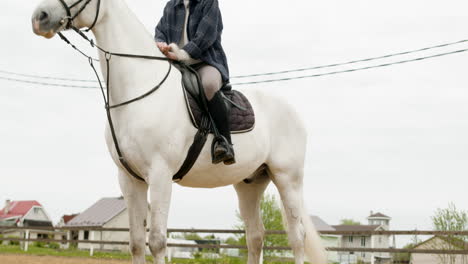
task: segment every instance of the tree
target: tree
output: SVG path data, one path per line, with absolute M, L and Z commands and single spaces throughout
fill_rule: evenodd
M 438 208 L 435 213 L 431 218 L 433 223 L 434 230 L 443 231 L 464 231 L 468 230 L 468 216 L 467 212 L 462 210 L 458 210 L 453 203 L 449 203 L 448 207 L 443 209 Z M 440 243 L 435 243 L 434 246 L 435 249 L 449 250 L 453 250 L 466 249 L 465 245 L 467 241 L 467 236 L 461 236 L 447 235 L 449 236 L 440 237 Z M 456 261 L 457 255 L 440 254 L 438 256 L 440 264 L 454 264 Z M 468 259 L 466 255 L 463 255 L 461 260 L 463 264 L 468 263 Z
M 183 236 L 185 240 L 202 240 L 203 238 L 197 233 L 184 233 Z
M 265 194 L 262 198 L 260 204 L 260 211 L 265 230 L 284 230 L 281 210 L 278 204 L 278 202 L 274 195 Z M 283 235 L 271 235 L 265 236 L 264 243 L 264 247 L 275 246 L 288 246 L 288 241 L 287 237 L 284 233 Z M 237 225 L 236 228 L 241 229 L 245 229 L 245 226 L 240 216 L 239 212 L 237 212 L 238 219 L 241 221 L 241 224 Z M 245 235 L 239 235 L 239 244 L 246 245 L 246 240 Z M 273 251 L 268 251 L 263 253 L 267 256 L 271 256 L 279 252 Z
M 341 219 L 340 222 L 341 225 L 360 225 L 362 224 L 358 221 L 356 221 L 352 219 L 348 218 L 343 218 L 345 219 Z

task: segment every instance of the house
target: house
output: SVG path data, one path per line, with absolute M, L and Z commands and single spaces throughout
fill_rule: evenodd
M 423 249 L 452 250 L 464 250 L 468 249 L 468 242 L 462 240 L 458 238 L 450 237 L 434 236 L 414 246 L 414 249 Z M 468 263 L 468 255 L 458 255 L 436 254 L 419 254 L 411 253 L 411 264 L 440 264 L 438 263 L 463 264 Z
M 103 198 L 84 211 L 65 223 L 65 227 L 73 227 L 80 228 L 80 231 L 69 231 L 68 236 L 73 240 L 89 240 L 112 241 L 121 241 L 128 242 L 130 239 L 129 232 L 115 231 L 98 231 L 86 230 L 86 228 L 129 228 L 129 222 L 128 211 L 123 197 L 116 197 L 114 198 Z M 99 244 L 81 243 L 75 243 L 78 249 L 87 250 L 91 248 L 98 250 L 118 251 L 129 252 L 129 248 L 128 244 L 120 245 Z M 174 247 L 167 251 L 168 257 L 192 257 L 192 253 L 196 251 L 196 248 Z M 195 241 L 179 240 L 169 238 L 167 243 L 188 244 L 195 244 Z M 150 254 L 148 246 L 145 254 Z M 78 232 L 75 235 L 71 232 Z M 64 216 L 64 221 L 66 220 Z
M 78 231 L 72 230 L 67 232 L 65 231 L 59 231 L 55 233 L 55 239 L 58 240 L 78 240 Z M 63 215 L 57 225 L 57 227 L 63 227 L 70 221 L 75 217 L 79 215 L 77 214 L 72 214 L 70 215 Z M 69 243 L 61 243 L 60 246 L 63 250 L 69 247 Z
M 23 227 L 32 227 L 29 231 L 29 238 L 33 239 L 40 238 L 49 238 L 54 232 L 52 231 L 34 230 L 34 227 L 52 227 L 53 225 L 51 219 L 43 207 L 39 202 L 34 200 L 26 201 L 16 201 L 6 200 L 4 208 L 0 212 L 0 226 Z M 2 235 L 6 237 L 25 237 L 26 233 L 24 230 L 2 230 Z
M 77 214 L 72 214 L 70 215 L 63 215 L 60 220 L 58 224 L 57 223 L 57 227 L 63 227 L 70 221 L 77 216 L 79 215 Z
M 390 248 L 390 235 L 343 235 L 341 238 L 341 246 L 345 248 Z M 385 215 L 381 213 L 373 213 L 371 210 L 371 214 L 367 217 L 368 225 L 336 225 L 332 226 L 338 231 L 349 232 L 374 231 L 380 231 L 389 230 L 391 217 Z M 390 253 L 379 253 L 357 252 L 338 252 L 338 263 L 349 264 L 358 263 L 359 261 L 372 264 L 377 263 L 389 263 L 391 259 Z
M 83 229 L 78 232 L 77 240 L 89 240 L 112 241 L 129 241 L 129 232 L 99 231 L 86 230 L 86 228 L 129 228 L 128 212 L 123 197 L 116 197 L 114 198 L 103 198 L 81 213 L 73 218 L 65 224 L 65 227 L 78 227 Z M 126 245 L 93 244 L 87 243 L 78 243 L 77 245 L 78 249 L 90 249 L 92 247 L 98 250 L 105 250 L 128 251 L 130 246 Z M 71 232 L 69 231 L 68 237 L 73 238 Z

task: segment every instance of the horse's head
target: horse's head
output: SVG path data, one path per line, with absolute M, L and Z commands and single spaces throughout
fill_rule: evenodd
M 101 8 L 101 0 L 43 0 L 35 10 L 32 16 L 32 27 L 35 34 L 48 38 L 52 38 L 56 33 L 70 28 L 71 27 L 81 28 L 86 27 L 91 28 L 102 19 L 103 15 Z

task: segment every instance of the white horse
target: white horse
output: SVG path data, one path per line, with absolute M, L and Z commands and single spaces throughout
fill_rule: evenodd
M 189 187 L 212 188 L 233 184 L 238 195 L 240 212 L 245 223 L 248 251 L 248 264 L 261 263 L 264 229 L 259 210 L 259 203 L 263 193 L 270 181 L 276 185 L 281 198 L 287 225 L 288 238 L 294 253 L 296 264 L 303 263 L 306 255 L 313 264 L 326 263 L 326 256 L 319 237 L 304 208 L 303 199 L 303 172 L 306 143 L 306 131 L 295 110 L 283 100 L 254 89 L 244 90 L 255 111 L 256 123 L 254 130 L 248 133 L 233 135 L 237 163 L 230 166 L 212 164 L 209 143 L 205 146 L 198 160 L 188 174 L 178 184 Z M 167 222 L 171 199 L 172 177 L 178 170 L 183 162 L 196 130 L 192 125 L 187 111 L 181 86 L 181 74 L 174 69 L 159 90 L 144 99 L 126 106 L 112 110 L 116 132 L 122 151 L 131 167 L 143 177 L 145 182 L 139 181 L 129 175 L 119 162 L 109 130 L 106 128 L 106 139 L 109 151 L 119 169 L 119 181 L 129 211 L 130 233 L 130 247 L 133 264 L 145 264 L 146 219 L 150 219 L 149 226 L 149 247 L 154 257 L 154 263 L 160 264 L 165 262 Z M 154 40 L 123 0 L 43 0 L 34 12 L 31 23 L 36 34 L 49 38 L 65 28 L 67 13 L 63 3 L 70 7 L 74 26 L 80 28 L 94 26 L 92 31 L 99 46 L 111 52 L 163 56 L 156 47 Z M 110 62 L 110 104 L 120 103 L 143 94 L 164 78 L 169 66 L 168 62 L 117 57 L 113 56 Z M 106 76 L 105 54 L 99 51 L 102 74 Z M 149 191 L 150 217 L 147 216 Z M 249 184 L 242 182 L 247 178 L 254 180 Z M 259 171 L 265 164 L 267 169 Z

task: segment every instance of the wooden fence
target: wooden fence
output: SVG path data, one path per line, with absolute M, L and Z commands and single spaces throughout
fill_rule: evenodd
M 84 243 L 92 245 L 97 244 L 120 245 L 128 245 L 129 241 L 115 241 L 93 240 L 93 231 L 121 232 L 129 232 L 129 228 L 112 228 L 90 227 L 10 227 L 0 226 L 0 234 L 6 231 L 14 231 L 23 230 L 25 235 L 23 238 L 1 238 L 5 241 L 18 241 L 25 242 L 25 251 L 29 242 L 62 243 Z M 354 248 L 338 247 L 327 247 L 326 251 L 345 252 L 358 252 L 381 253 L 406 253 L 429 254 L 448 254 L 468 255 L 468 248 L 462 249 L 425 249 L 403 248 L 378 248 L 358 247 Z M 468 236 L 468 231 L 427 231 L 411 230 L 409 231 L 328 231 L 318 232 L 322 235 L 334 235 L 338 236 L 351 235 L 359 236 L 382 235 L 389 235 L 393 236 L 400 235 L 418 235 L 449 236 Z M 50 239 L 32 239 L 28 237 L 31 230 L 38 231 L 60 232 L 85 230 L 90 232 L 90 240 Z M 168 233 L 206 233 L 217 234 L 221 233 L 226 234 L 244 234 L 245 230 L 203 229 L 168 229 Z M 202 248 L 213 249 L 229 248 L 240 249 L 248 249 L 243 245 L 209 244 L 180 244 L 168 243 L 168 247 Z M 264 250 L 291 250 L 291 247 L 275 246 L 264 247 Z M 273 230 L 267 230 L 265 235 L 272 235 L 285 234 L 285 231 Z M 90 251 L 92 255 L 93 247 L 91 246 Z

